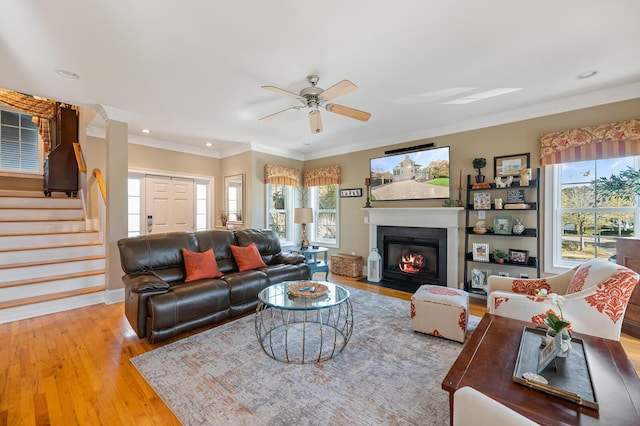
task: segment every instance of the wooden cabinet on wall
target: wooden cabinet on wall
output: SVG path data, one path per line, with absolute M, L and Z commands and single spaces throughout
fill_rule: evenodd
M 616 246 L 616 255 L 617 263 L 640 273 L 640 238 L 618 238 Z M 637 284 L 633 292 L 626 311 L 622 328 L 622 331 L 632 336 L 640 338 L 640 284 Z
M 75 109 L 63 106 L 60 106 L 58 110 L 57 125 L 57 144 L 52 149 L 44 165 L 44 192 L 46 196 L 50 196 L 52 192 L 65 192 L 69 197 L 77 195 L 78 187 L 78 167 L 73 147 L 73 143 L 78 142 L 78 115 Z

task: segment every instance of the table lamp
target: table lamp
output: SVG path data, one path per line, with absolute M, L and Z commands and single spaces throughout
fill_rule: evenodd
M 306 234 L 306 223 L 313 223 L 313 212 L 312 208 L 295 208 L 294 215 L 294 222 L 301 224 L 302 227 L 300 243 L 299 244 L 301 249 L 306 249 L 309 245 L 309 241 Z

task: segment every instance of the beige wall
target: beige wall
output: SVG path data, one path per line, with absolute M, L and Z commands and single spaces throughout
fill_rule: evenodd
M 640 117 L 640 99 L 627 101 L 528 120 L 433 138 L 401 143 L 394 145 L 304 162 L 304 168 L 312 168 L 330 165 L 340 165 L 342 169 L 342 188 L 365 188 L 364 179 L 369 175 L 369 158 L 383 156 L 386 150 L 434 142 L 436 146 L 451 146 L 451 164 L 452 186 L 457 189 L 460 169 L 466 184 L 466 174 L 477 174 L 472 167 L 472 158 L 483 157 L 487 158 L 487 167 L 482 170 L 489 182 L 494 182 L 493 157 L 530 152 L 532 169 L 539 167 L 539 137 L 543 133 L 636 118 Z M 365 212 L 360 209 L 366 203 L 364 198 L 340 198 L 340 248 L 330 251 L 345 253 L 355 252 L 364 258 L 368 257 L 368 226 L 364 222 Z M 441 206 L 443 200 L 424 200 L 422 201 L 392 201 L 371 203 L 374 208 L 394 207 Z M 534 240 L 523 244 L 518 243 L 518 247 L 533 250 Z M 459 282 L 462 282 L 463 265 L 460 259 L 460 271 Z M 462 191 L 462 199 L 466 201 L 466 190 Z M 457 198 L 457 191 L 453 189 L 452 198 Z M 462 250 L 465 242 L 461 239 L 460 244 Z

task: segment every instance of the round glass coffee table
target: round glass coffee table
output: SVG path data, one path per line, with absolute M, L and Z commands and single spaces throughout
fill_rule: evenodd
M 258 295 L 259 302 L 256 310 L 255 323 L 255 332 L 264 352 L 272 358 L 283 362 L 300 364 L 325 361 L 338 355 L 344 348 L 350 339 L 353 329 L 353 312 L 348 290 L 341 286 L 323 281 L 286 281 L 263 289 Z

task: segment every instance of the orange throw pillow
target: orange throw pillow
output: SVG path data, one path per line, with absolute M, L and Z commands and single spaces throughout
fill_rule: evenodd
M 232 253 L 240 271 L 250 270 L 267 267 L 262 258 L 254 242 L 245 247 L 230 245 Z
M 213 249 L 209 249 L 206 251 L 201 253 L 193 252 L 183 248 L 182 250 L 185 266 L 187 276 L 184 282 L 188 282 L 200 279 L 211 278 L 217 278 L 223 275 L 217 265 Z

